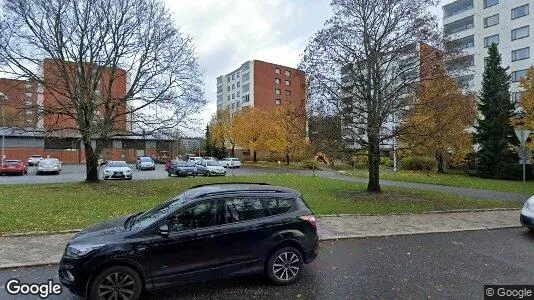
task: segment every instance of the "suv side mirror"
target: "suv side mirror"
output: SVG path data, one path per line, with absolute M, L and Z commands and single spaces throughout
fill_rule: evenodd
M 158 234 L 163 237 L 166 238 L 169 236 L 169 228 L 167 224 L 165 224 L 161 225 L 158 229 Z

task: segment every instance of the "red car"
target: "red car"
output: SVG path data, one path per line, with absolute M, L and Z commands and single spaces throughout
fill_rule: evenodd
M 3 165 L 0 166 L 0 174 L 5 175 L 11 174 L 16 175 L 22 175 L 27 174 L 28 169 L 26 165 L 23 161 L 19 160 L 6 160 Z

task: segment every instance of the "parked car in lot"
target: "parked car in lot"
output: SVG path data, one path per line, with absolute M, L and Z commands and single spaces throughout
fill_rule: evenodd
M 192 156 L 190 157 L 189 157 L 188 161 L 192 162 L 196 164 L 201 163 L 203 161 L 202 157 L 198 157 Z
M 318 254 L 318 238 L 315 217 L 302 199 L 299 192 L 292 189 L 261 184 L 216 184 L 195 187 L 148 211 L 118 218 L 91 227 L 75 235 L 67 244 L 58 269 L 60 282 L 73 293 L 93 299 L 137 299 L 144 290 L 151 290 L 198 281 L 249 273 L 264 273 L 273 283 L 281 285 L 294 283 L 301 277 L 303 265 L 312 262 Z
M 532 231 L 534 231 L 534 196 L 532 196 L 525 202 L 520 215 L 520 221 L 523 226 L 528 228 Z
M 129 165 L 124 161 L 108 161 L 103 171 L 103 178 L 104 180 L 113 179 L 124 179 L 131 180 L 132 178 L 132 170 L 131 165 Z
M 150 157 L 138 157 L 137 161 L 136 162 L 136 169 L 139 170 L 155 170 L 155 164 L 154 160 Z
M 231 157 L 227 157 L 229 158 L 225 158 L 222 160 L 220 162 L 223 167 L 232 168 L 237 168 L 241 167 L 241 161 L 237 158 Z
M 28 169 L 26 164 L 21 160 L 5 160 L 3 164 L 0 167 L 0 175 L 22 175 L 27 174 Z
M 40 161 L 39 162 L 37 166 L 36 175 L 40 175 L 46 173 L 53 173 L 57 175 L 61 172 L 62 166 L 61 162 L 58 159 L 54 158 L 48 158 Z
M 197 170 L 197 174 L 200 174 L 206 176 L 214 176 L 219 175 L 224 176 L 226 175 L 226 171 L 224 167 L 217 161 L 213 160 L 205 160 L 196 165 Z
M 27 165 L 32 166 L 36 166 L 39 162 L 40 161 L 44 159 L 41 155 L 32 155 L 27 161 Z
M 197 176 L 197 169 L 195 164 L 191 162 L 185 161 L 173 161 L 175 162 L 171 162 L 171 165 L 167 171 L 169 176 L 175 175 L 180 177 L 184 176 Z

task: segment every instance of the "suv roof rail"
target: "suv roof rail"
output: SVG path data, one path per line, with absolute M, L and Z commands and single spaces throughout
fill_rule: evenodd
M 196 185 L 190 188 L 204 187 L 205 186 L 220 185 L 239 184 L 248 184 L 261 185 L 265 185 L 270 186 L 270 184 L 269 183 L 257 182 L 225 182 L 221 183 L 212 183 Z

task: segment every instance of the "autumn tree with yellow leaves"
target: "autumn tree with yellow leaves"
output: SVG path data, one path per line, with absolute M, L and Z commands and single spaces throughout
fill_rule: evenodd
M 271 132 L 267 137 L 266 144 L 267 150 L 280 154 L 285 156 L 285 161 L 289 166 L 290 157 L 297 153 L 306 151 L 308 144 L 306 136 L 306 116 L 304 111 L 298 107 L 288 106 L 282 106 L 268 112 L 268 117 L 272 125 L 270 126 Z
M 444 172 L 444 163 L 447 156 L 452 155 L 451 160 L 463 159 L 473 148 L 472 134 L 468 131 L 474 124 L 477 112 L 477 104 L 474 96 L 463 94 L 461 88 L 454 79 L 444 73 L 435 80 L 429 80 L 420 86 L 417 96 L 402 125 L 402 131 L 401 141 L 402 145 L 410 155 L 435 155 L 438 167 L 438 172 Z
M 523 90 L 521 94 L 520 105 L 523 109 L 524 113 L 522 120 L 523 126 L 528 129 L 534 129 L 534 67 L 531 67 L 528 71 L 526 77 L 521 80 L 520 86 Z M 534 141 L 529 141 L 529 146 L 534 146 Z
M 213 140 L 214 144 L 221 144 L 230 146 L 231 150 L 231 156 L 235 156 L 236 137 L 235 136 L 235 119 L 233 115 L 229 110 L 225 109 L 226 110 L 218 111 L 217 114 L 212 119 L 210 123 L 211 133 L 211 137 L 214 141 Z
M 266 150 L 267 140 L 270 133 L 270 129 L 272 125 L 269 121 L 270 119 L 267 112 L 256 108 L 245 107 L 233 116 L 234 120 L 235 140 L 237 146 L 248 149 L 253 153 L 253 162 L 257 162 L 257 153 L 260 151 Z

